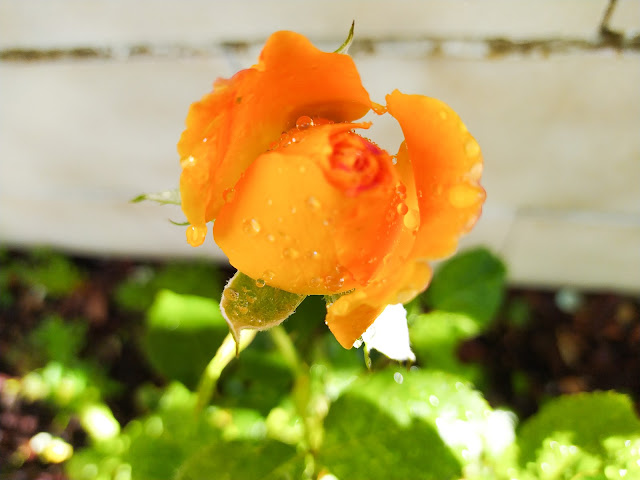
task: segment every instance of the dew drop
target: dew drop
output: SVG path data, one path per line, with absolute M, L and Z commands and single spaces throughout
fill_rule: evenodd
M 397 211 L 399 215 L 406 215 L 408 211 L 409 210 L 407 205 L 404 203 L 399 203 L 397 206 Z
M 439 398 L 434 395 L 430 395 L 429 398 L 429 402 L 432 406 L 437 407 L 439 404 Z
M 290 211 L 291 211 L 291 214 L 295 214 L 297 212 L 297 208 L 295 207 L 296 206 L 292 207 Z
M 230 288 L 226 288 L 223 293 L 224 297 L 231 301 L 235 301 L 239 298 L 239 294 L 237 291 Z
M 299 173 L 304 174 L 306 171 L 306 166 L 302 165 L 300 166 L 299 167 Z
M 318 287 L 321 285 L 322 281 L 323 280 L 319 277 L 312 277 L 310 280 L 310 285 L 313 287 Z
M 480 148 L 478 143 L 472 138 L 466 142 L 465 147 L 465 151 L 468 157 L 477 157 L 480 153 Z
M 301 129 L 305 129 L 314 126 L 314 123 L 312 118 L 308 116 L 304 115 L 299 117 L 296 122 L 296 128 Z
M 255 283 L 258 288 L 260 288 L 264 287 L 266 283 L 264 279 L 260 278 L 256 280 Z
M 471 168 L 469 172 L 469 178 L 472 180 L 477 182 L 481 177 L 483 170 L 483 164 L 480 162 L 474 164 Z
M 273 243 L 274 241 L 275 243 L 276 237 L 272 234 L 268 234 L 266 237 L 268 241 Z
M 185 157 L 180 160 L 180 164 L 183 169 L 193 167 L 197 164 L 195 157 L 191 156 L 187 156 L 189 157 Z
M 399 372 L 395 372 L 393 377 L 395 382 L 399 384 L 402 384 L 404 380 L 403 375 Z
M 261 228 L 261 227 L 259 223 L 256 219 L 251 219 L 247 220 L 244 220 L 243 225 L 243 230 L 245 234 L 251 235 L 255 235 L 260 232 Z
M 478 191 L 473 187 L 469 185 L 459 185 L 450 189 L 448 193 L 448 197 L 450 204 L 456 208 L 464 208 L 469 207 L 473 205 L 478 201 L 479 197 Z
M 225 203 L 229 203 L 230 202 L 234 199 L 235 195 L 235 188 L 231 187 L 226 189 L 223 192 L 223 199 Z
M 410 230 L 414 230 L 418 228 L 420 221 L 419 212 L 414 209 L 410 209 L 404 217 L 403 221 L 406 228 Z
M 306 203 L 310 210 L 314 211 L 318 211 L 321 207 L 322 206 L 320 202 L 317 198 L 311 196 L 307 198 Z
M 207 230 L 206 225 L 202 226 L 196 226 L 192 225 L 187 228 L 186 233 L 187 242 L 192 246 L 197 246 L 201 245 L 204 241 L 206 236 Z
M 268 282 L 269 281 L 271 281 L 274 277 L 275 276 L 274 272 L 269 270 L 265 270 L 262 275 L 261 278 Z
M 285 258 L 294 260 L 299 257 L 299 253 L 296 249 L 288 247 L 283 250 L 283 255 Z
M 267 199 L 267 204 L 268 206 L 272 206 L 273 204 L 273 200 L 271 199 Z
M 447 112 L 443 110 L 442 109 L 439 113 L 439 115 L 442 120 L 446 120 L 448 116 Z
M 320 257 L 319 252 L 315 251 L 309 251 L 307 254 L 308 258 L 315 260 L 318 260 Z

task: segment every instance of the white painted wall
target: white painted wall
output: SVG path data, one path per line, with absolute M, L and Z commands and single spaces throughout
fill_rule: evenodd
M 0 242 L 10 245 L 48 244 L 76 252 L 145 256 L 221 256 L 211 241 L 196 250 L 185 244 L 183 228 L 171 226 L 166 219 L 183 220 L 179 208 L 127 203 L 137 193 L 175 188 L 180 174 L 175 144 L 181 132 L 188 105 L 210 89 L 212 81 L 253 64 L 266 37 L 275 30 L 290 29 L 305 34 L 328 51 L 341 43 L 352 19 L 356 19 L 356 41 L 351 52 L 374 101 L 395 88 L 442 98 L 458 111 L 482 146 L 485 159 L 484 186 L 489 194 L 483 216 L 463 245 L 486 244 L 504 255 L 514 283 L 640 290 L 640 49 L 631 43 L 640 30 L 640 0 L 620 0 L 609 26 L 625 35 L 625 47 L 617 49 L 601 45 L 597 31 L 607 0 L 339 1 L 306 2 L 291 0 L 246 1 L 178 0 L 0 0 Z M 390 123 L 373 134 L 392 150 L 399 144 L 399 132 Z

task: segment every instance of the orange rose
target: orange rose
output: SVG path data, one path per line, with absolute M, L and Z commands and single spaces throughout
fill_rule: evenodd
M 349 349 L 388 304 L 408 302 L 425 289 L 432 273 L 427 261 L 449 255 L 455 250 L 459 235 L 469 230 L 479 216 L 486 192 L 478 184 L 482 170 L 481 150 L 456 113 L 441 101 L 420 95 L 406 95 L 397 90 L 386 96 L 386 108 L 371 102 L 350 56 L 319 51 L 304 36 L 291 32 L 277 32 L 269 38 L 256 65 L 215 83 L 213 91 L 191 106 L 178 147 L 182 168 L 180 183 L 182 207 L 189 223 L 187 241 L 196 247 L 205 240 L 207 222 L 215 220 L 213 231 L 215 241 L 228 256 L 232 265 L 248 276 L 273 287 L 303 295 L 332 295 L 354 290 L 329 305 L 326 322 L 339 342 Z M 406 138 L 394 156 L 354 131 L 370 128 L 368 122 L 352 123 L 372 109 L 380 115 L 388 111 L 399 123 Z

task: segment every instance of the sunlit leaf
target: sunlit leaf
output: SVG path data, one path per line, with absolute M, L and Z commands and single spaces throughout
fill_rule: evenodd
M 640 438 L 640 420 L 635 414 L 631 400 L 625 395 L 613 392 L 593 392 L 559 397 L 544 405 L 538 413 L 523 424 L 518 436 L 518 444 L 520 448 L 520 461 L 523 466 L 537 459 L 538 452 L 546 443 L 554 440 L 558 443 L 573 445 L 588 454 L 602 458 L 607 457 L 607 450 L 604 443 L 607 438 L 616 436 L 631 439 Z
M 474 319 L 483 326 L 495 316 L 502 302 L 505 287 L 506 269 L 501 260 L 483 247 L 463 252 L 445 262 L 437 269 L 433 279 L 423 298 L 431 308 L 448 312 L 465 314 Z
M 295 480 L 300 479 L 304 470 L 304 454 L 299 452 L 296 448 L 273 440 L 268 440 L 259 443 L 247 441 L 217 442 L 204 447 L 191 456 L 180 468 L 173 480 L 199 480 L 211 478 L 224 479 Z
M 194 388 L 202 372 L 215 353 L 227 333 L 226 324 L 220 313 L 219 306 L 215 300 L 191 295 L 181 295 L 168 290 L 160 290 L 146 317 L 146 327 L 143 337 L 143 347 L 149 361 L 154 368 L 168 379 L 177 380 Z
M 432 425 L 417 419 L 413 419 L 401 424 L 377 405 L 359 396 L 345 394 L 334 403 L 325 422 L 325 437 L 319 456 L 319 463 L 340 478 L 356 480 L 401 480 L 412 479 L 437 480 L 458 479 L 461 475 L 460 466 L 453 454 L 447 448 Z
M 244 329 L 265 330 L 281 323 L 287 318 L 292 315 L 300 303 L 304 300 L 305 296 L 292 293 L 269 286 L 261 279 L 255 280 L 238 271 L 227 284 L 224 289 L 220 306 L 222 313 L 228 324 L 231 332 L 236 340 L 240 331 Z
M 343 43 L 339 48 L 334 51 L 334 53 L 344 54 L 348 54 L 348 50 L 351 45 L 353 41 L 354 35 L 355 20 L 354 19 L 351 26 L 347 37 Z
M 154 201 L 161 204 L 166 204 L 181 205 L 180 190 L 178 189 L 173 189 L 160 192 L 151 193 L 147 194 L 142 194 L 137 196 L 130 201 L 133 203 L 138 203 L 144 201 Z

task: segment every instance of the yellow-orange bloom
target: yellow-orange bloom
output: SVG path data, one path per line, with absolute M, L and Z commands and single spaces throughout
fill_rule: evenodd
M 486 194 L 479 184 L 483 164 L 479 147 L 455 112 L 439 100 L 419 95 L 406 95 L 396 90 L 386 97 L 386 108 L 371 102 L 350 56 L 319 51 L 304 36 L 291 32 L 277 32 L 269 38 L 256 65 L 214 85 L 214 90 L 192 105 L 178 146 L 182 168 L 180 184 L 182 208 L 190 224 L 186 237 L 193 246 L 203 243 L 209 221 L 215 220 L 213 231 L 215 241 L 238 270 L 273 287 L 304 295 L 350 293 L 342 296 L 328 307 L 327 324 L 340 343 L 349 349 L 388 304 L 408 302 L 426 288 L 432 273 L 426 261 L 447 256 L 455 250 L 459 236 L 470 229 L 479 215 Z M 406 139 L 393 156 L 356 132 L 370 127 L 367 122 L 353 123 L 372 109 L 381 115 L 387 111 L 399 122 Z

